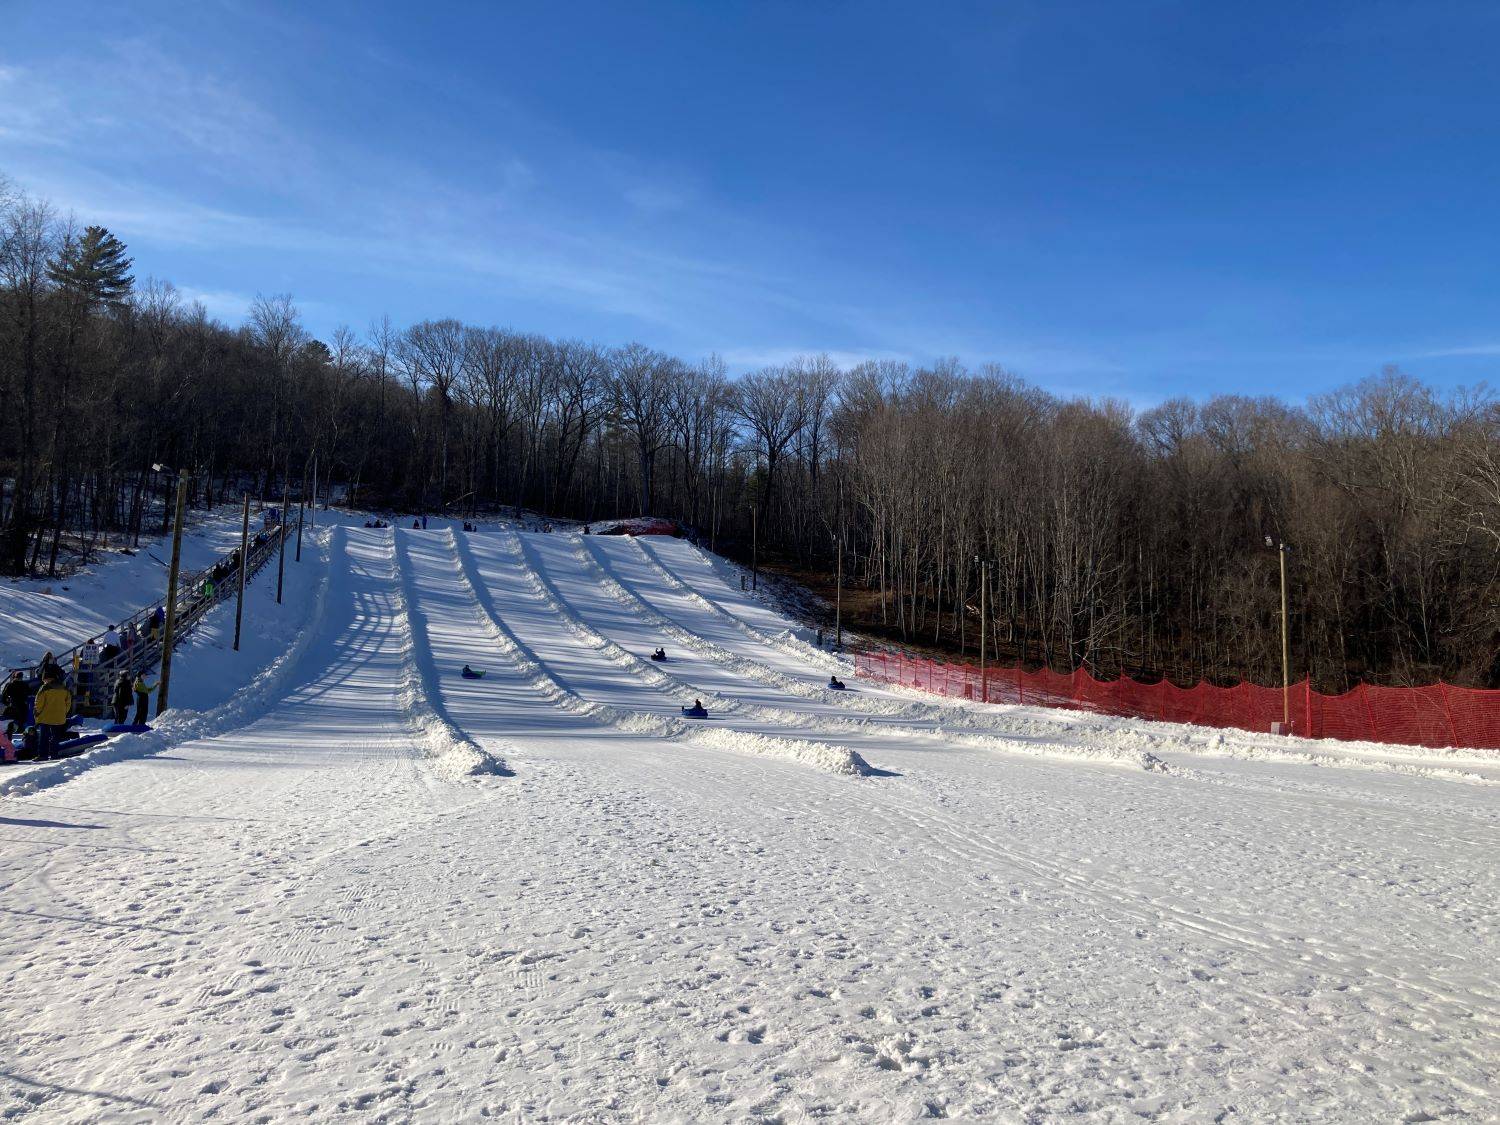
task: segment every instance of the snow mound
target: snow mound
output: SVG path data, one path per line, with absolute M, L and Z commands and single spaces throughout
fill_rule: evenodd
M 436 665 L 427 637 L 428 623 L 416 603 L 410 566 L 400 564 L 406 548 L 402 539 L 394 537 L 400 603 L 396 613 L 398 631 L 404 635 L 401 676 L 397 694 L 415 737 L 441 772 L 454 777 L 490 775 L 510 776 L 512 772 L 503 760 L 470 737 L 449 715 L 442 701 Z

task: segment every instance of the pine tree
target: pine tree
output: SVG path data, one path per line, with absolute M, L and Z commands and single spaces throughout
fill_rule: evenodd
M 87 226 L 81 237 L 67 239 L 47 269 L 50 279 L 86 307 L 102 304 L 116 306 L 124 303 L 133 288 L 134 278 L 129 272 L 133 262 L 126 254 L 125 244 L 103 226 Z

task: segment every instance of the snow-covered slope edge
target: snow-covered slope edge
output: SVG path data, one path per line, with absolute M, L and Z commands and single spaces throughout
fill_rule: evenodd
M 0 796 L 31 793 L 61 783 L 98 766 L 152 755 L 182 744 L 227 733 L 264 716 L 283 695 L 321 629 L 326 613 L 330 586 L 337 566 L 347 571 L 347 557 L 344 550 L 344 530 L 340 528 L 308 535 L 326 562 L 313 597 L 313 605 L 294 640 L 283 652 L 222 704 L 202 711 L 173 707 L 157 720 L 151 733 L 120 735 L 88 752 L 64 760 L 38 764 L 19 774 L 0 775 Z M 221 617 L 231 612 L 228 601 L 213 612 Z
M 915 708 L 925 709 L 941 722 L 948 736 L 959 730 L 989 731 L 1002 738 L 1010 735 L 1057 744 L 1080 742 L 1117 747 L 1126 753 L 1139 752 L 1154 757 L 1153 752 L 1372 771 L 1488 785 L 1498 780 L 1492 773 L 1463 768 L 1466 764 L 1488 770 L 1500 762 L 1500 751 L 1424 747 L 1354 741 L 1278 736 L 1230 729 L 1226 730 L 1139 718 L 1121 718 L 1084 710 L 1048 708 L 1040 705 L 980 704 L 942 697 L 897 683 L 878 683 L 882 693 L 911 701 L 905 706 L 871 700 L 860 704 L 841 700 L 875 713 L 914 713 Z M 696 546 L 714 576 L 733 590 L 737 565 Z M 675 572 L 676 562 L 668 563 L 649 542 L 639 546 L 664 570 Z M 791 629 L 777 635 L 779 649 L 804 644 Z M 756 601 L 775 612 L 785 612 L 762 595 Z M 852 662 L 841 661 L 846 674 L 858 676 Z M 770 640 L 766 629 L 748 625 L 749 629 Z M 788 687 L 809 696 L 805 686 Z
M 862 696 L 816 688 L 718 644 L 676 624 L 616 578 L 607 561 L 588 549 L 586 537 L 572 537 L 575 556 L 590 572 L 605 595 L 621 603 L 643 621 L 691 651 L 749 681 L 759 682 L 786 698 L 787 707 L 726 700 L 709 689 L 691 686 L 669 666 L 663 669 L 629 653 L 582 622 L 562 598 L 528 548 L 522 548 L 529 563 L 528 580 L 569 628 L 593 647 L 619 652 L 610 658 L 623 667 L 628 662 L 650 682 L 686 692 L 687 696 L 715 697 L 724 711 L 756 720 L 804 728 L 829 736 L 864 735 L 937 745 L 957 743 L 995 752 L 1077 760 L 1162 771 L 1166 764 L 1138 746 L 1081 744 L 1064 740 L 1010 739 L 1001 734 L 955 733 L 942 727 L 951 708 L 930 713 L 917 711 L 918 717 L 934 721 L 934 727 L 923 729 L 894 723 L 889 709 L 864 711 L 869 704 Z M 834 704 L 854 713 L 834 716 L 797 706 L 800 699 Z
M 965 723 L 966 713 L 949 704 L 917 702 L 907 705 L 869 699 L 864 696 L 818 688 L 711 641 L 679 625 L 622 582 L 609 558 L 587 546 L 588 540 L 580 537 L 580 553 L 593 568 L 604 593 L 627 605 L 647 623 L 682 646 L 742 676 L 789 695 L 833 704 L 856 713 L 844 720 L 824 719 L 817 722 L 827 734 L 863 733 L 905 735 L 963 744 L 997 752 L 1115 764 L 1160 772 L 1167 770 L 1166 764 L 1130 733 L 1086 741 L 1063 736 L 1042 737 L 1034 730 L 1016 731 L 986 723 Z M 894 717 L 931 721 L 936 725 L 928 732 L 909 732 L 888 722 Z M 752 714 L 768 709 L 746 710 Z
M 455 550 L 461 572 L 485 618 L 490 641 L 523 673 L 540 696 L 557 707 L 626 732 L 646 734 L 698 746 L 785 759 L 837 774 L 863 777 L 875 773 L 858 753 L 848 748 L 817 741 L 773 737 L 724 729 L 710 729 L 672 717 L 632 711 L 583 698 L 560 682 L 506 623 L 485 583 L 479 576 L 479 568 L 466 537 L 455 537 Z M 494 537 L 517 567 L 527 568 L 518 539 L 512 534 L 505 539 Z
M 468 735 L 450 716 L 443 702 L 429 636 L 429 623 L 414 594 L 408 547 L 398 533 L 393 533 L 393 564 L 397 577 L 399 603 L 396 613 L 396 630 L 403 635 L 401 678 L 397 694 L 414 736 L 440 771 L 450 776 L 512 775 L 505 761 Z

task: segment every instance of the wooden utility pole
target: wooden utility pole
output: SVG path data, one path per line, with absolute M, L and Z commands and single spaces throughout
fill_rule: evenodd
M 987 561 L 980 561 L 979 557 L 975 555 L 975 561 L 979 562 L 981 574 L 981 627 L 980 648 L 981 702 L 987 702 L 987 676 L 986 672 L 987 630 L 987 574 L 989 565 Z
M 752 505 L 751 509 L 752 521 L 752 578 L 751 587 L 753 591 L 758 588 L 758 525 L 756 508 Z
M 312 515 L 311 522 L 316 527 L 316 509 L 318 489 L 318 464 L 317 455 L 315 451 L 313 458 L 312 471 L 312 490 L 310 507 Z
M 843 536 L 841 527 L 837 545 L 837 568 L 835 618 L 835 641 L 838 648 L 842 649 L 842 632 L 841 603 L 843 572 Z
M 1278 542 L 1280 566 L 1281 620 L 1283 681 L 1283 733 L 1290 733 L 1290 694 L 1288 601 L 1286 563 L 1287 548 L 1283 542 Z
M 249 494 L 245 492 L 243 503 L 242 526 L 242 538 L 239 556 L 238 590 L 233 650 L 238 652 L 240 645 L 244 592 L 246 575 L 248 542 L 248 529 L 250 498 Z
M 295 557 L 295 561 L 300 563 L 302 548 L 302 544 L 303 522 L 306 504 L 305 497 L 299 501 L 299 517 Z
M 283 596 L 285 552 L 286 539 L 288 531 L 289 509 L 289 482 L 284 469 L 283 488 L 283 502 L 280 520 L 278 526 L 279 544 L 278 567 L 277 605 L 282 604 Z
M 188 475 L 182 472 L 179 476 L 172 552 L 170 564 L 164 627 L 162 660 L 157 703 L 157 716 L 161 715 L 168 707 L 171 660 L 176 628 L 177 589 L 180 567 L 182 534 L 188 483 Z

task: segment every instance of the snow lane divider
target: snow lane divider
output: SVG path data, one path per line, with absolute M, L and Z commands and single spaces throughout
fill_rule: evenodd
M 565 686 L 503 619 L 496 606 L 466 538 L 456 537 L 460 571 L 489 624 L 488 631 L 493 644 L 518 668 L 538 695 L 557 707 L 614 729 L 712 749 L 780 758 L 840 775 L 867 776 L 875 773 L 859 754 L 848 748 L 821 742 L 776 738 L 724 728 L 710 730 L 679 718 L 632 711 L 587 699 Z M 504 549 L 513 564 L 523 572 L 528 568 L 518 536 L 508 532 Z M 488 542 L 502 543 L 502 536 L 490 537 Z
M 439 771 L 453 777 L 493 775 L 514 776 L 504 760 L 468 735 L 451 717 L 442 698 L 436 662 L 432 650 L 427 613 L 417 604 L 409 544 L 400 529 L 393 529 L 392 564 L 397 578 L 396 589 L 400 601 L 395 628 L 404 637 L 398 698 L 409 725 Z M 453 549 L 453 532 L 448 529 L 449 547 Z
M 312 609 L 292 644 L 228 701 L 207 711 L 173 708 L 157 719 L 151 732 L 115 736 L 94 751 L 32 769 L 18 776 L 0 777 L 0 796 L 29 794 L 62 783 L 97 766 L 146 757 L 191 742 L 225 735 L 269 714 L 273 705 L 283 696 L 325 621 L 329 593 L 335 572 L 349 574 L 345 529 L 341 526 L 308 534 L 314 545 L 327 545 L 328 563 L 316 589 Z

